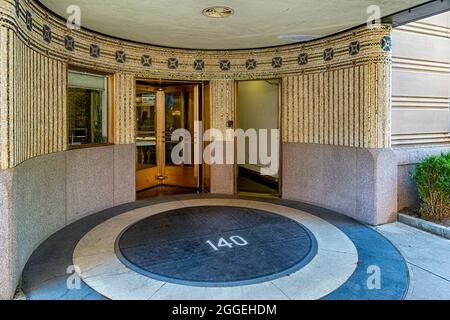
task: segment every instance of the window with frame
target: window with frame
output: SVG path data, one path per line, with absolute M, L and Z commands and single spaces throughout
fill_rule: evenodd
M 75 71 L 68 71 L 68 131 L 69 146 L 74 147 L 88 145 L 105 144 L 109 143 L 108 128 L 109 115 L 108 96 L 108 76 Z

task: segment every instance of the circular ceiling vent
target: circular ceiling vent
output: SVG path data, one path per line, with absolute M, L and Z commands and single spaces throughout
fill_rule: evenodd
M 207 17 L 216 18 L 225 18 L 230 16 L 234 14 L 234 10 L 232 8 L 221 6 L 213 6 L 215 7 L 211 7 L 205 8 L 202 12 L 202 14 Z

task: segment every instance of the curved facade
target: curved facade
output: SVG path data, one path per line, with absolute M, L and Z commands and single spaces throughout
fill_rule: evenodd
M 220 51 L 172 49 L 122 41 L 83 30 L 69 30 L 63 21 L 32 1 L 7 0 L 0 3 L 0 213 L 0 269 L 8 271 L 0 276 L 0 297 L 9 297 L 14 291 L 25 263 L 35 248 L 56 231 L 86 215 L 135 200 L 135 175 L 134 164 L 136 79 L 197 80 L 210 82 L 211 126 L 224 131 L 235 113 L 235 80 L 281 79 L 281 125 L 283 148 L 282 198 L 302 200 L 342 212 L 361 221 L 375 225 L 395 220 L 397 174 L 391 143 L 391 29 L 389 25 L 370 28 L 365 26 L 333 36 L 305 43 L 264 49 Z M 114 116 L 114 145 L 87 149 L 69 150 L 67 127 L 67 71 L 80 67 L 113 75 Z M 214 165 L 211 169 L 211 192 L 234 194 L 234 166 Z M 327 168 L 334 168 L 338 173 L 331 173 Z M 318 164 L 317 158 L 326 160 Z M 330 189 L 340 191 L 330 194 Z
M 364 27 L 332 37 L 303 44 L 266 49 L 222 51 L 180 50 L 155 47 L 120 41 L 84 31 L 72 31 L 61 21 L 33 2 L 5 1 L 2 10 L 2 79 L 11 83 L 2 96 L 8 106 L 8 110 L 3 110 L 3 117 L 14 115 L 14 128 L 2 128 L 2 157 L 0 161 L 2 169 L 10 168 L 34 156 L 65 150 L 67 137 L 65 125 L 66 101 L 66 75 L 68 67 L 81 67 L 115 74 L 115 102 L 116 126 L 115 142 L 120 144 L 133 143 L 134 136 L 132 108 L 134 101 L 134 78 L 214 80 L 212 93 L 226 96 L 216 98 L 214 121 L 223 117 L 232 117 L 226 90 L 232 90 L 230 80 L 283 78 L 283 141 L 380 148 L 390 146 L 389 113 L 391 55 L 390 50 L 390 27 L 386 25 L 372 29 Z M 25 91 L 28 101 L 22 101 Z M 28 127 L 29 120 L 37 122 Z M 38 106 L 45 106 L 44 110 L 38 110 Z

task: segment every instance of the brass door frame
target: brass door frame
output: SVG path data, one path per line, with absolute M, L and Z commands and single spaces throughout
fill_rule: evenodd
M 210 90 L 210 86 L 209 82 L 204 82 L 202 86 L 202 115 L 203 133 L 212 128 L 211 127 L 211 103 Z M 202 168 L 202 187 L 204 192 L 211 192 L 211 167 L 208 163 L 203 163 Z M 206 141 L 202 141 L 202 147 L 204 151 L 206 149 L 210 142 Z
M 164 111 L 165 105 L 165 92 L 159 89 L 156 94 L 156 120 L 157 118 L 156 125 L 156 138 L 157 144 L 156 148 L 157 152 L 157 160 L 158 174 L 156 178 L 162 185 L 165 178 L 164 174 L 165 158 L 164 160 L 165 153 L 163 147 L 164 143 L 164 139 L 163 130 L 165 126 L 165 118 L 164 120 L 165 115 Z
M 199 164 L 193 164 L 193 167 L 181 165 L 180 166 L 172 165 L 167 165 L 165 161 L 166 157 L 166 144 L 171 142 L 165 126 L 165 118 L 166 114 L 165 97 L 166 93 L 182 93 L 192 89 L 193 93 L 193 119 L 194 123 L 199 120 L 199 88 L 200 84 L 178 85 L 174 84 L 174 86 L 157 87 L 150 85 L 138 85 L 140 91 L 156 92 L 156 167 L 139 170 L 136 174 L 136 187 L 137 191 L 143 190 L 160 185 L 171 185 L 185 187 L 200 188 L 200 171 Z M 182 120 L 182 127 L 184 127 L 184 113 L 181 114 Z M 195 137 L 191 136 L 192 142 L 195 142 Z M 181 107 L 183 113 L 184 107 Z

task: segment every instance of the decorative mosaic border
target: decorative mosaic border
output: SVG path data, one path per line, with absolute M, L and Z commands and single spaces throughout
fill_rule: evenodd
M 191 79 L 236 79 L 273 78 L 296 73 L 312 73 L 352 66 L 362 65 L 371 62 L 391 62 L 391 27 L 385 24 L 375 28 L 360 27 L 354 30 L 325 38 L 301 44 L 296 44 L 264 49 L 244 50 L 191 50 L 166 48 L 123 41 L 84 30 L 76 31 L 67 28 L 64 22 L 52 14 L 46 11 L 34 1 L 6 0 L 0 6 L 0 21 L 1 25 L 14 30 L 22 41 L 26 42 L 35 50 L 50 57 L 72 64 L 110 72 L 129 72 L 141 77 Z
M 172 49 L 123 41 L 84 30 L 72 31 L 57 17 L 47 12 L 33 0 L 2 0 L 0 4 L 0 46 L 1 58 L 0 81 L 1 85 L 0 104 L 5 107 L 0 112 L 0 169 L 11 168 L 30 158 L 40 155 L 67 149 L 65 121 L 58 116 L 65 115 L 66 105 L 65 97 L 66 73 L 68 66 L 77 66 L 115 74 L 115 143 L 134 143 L 134 83 L 136 78 L 150 78 L 211 81 L 211 125 L 223 131 L 234 116 L 234 80 L 282 78 L 284 87 L 282 99 L 283 141 L 384 148 L 390 146 L 390 72 L 392 43 L 390 25 L 382 25 L 376 28 L 363 27 L 326 38 L 305 43 L 264 49 L 219 51 Z M 300 80 L 308 84 L 300 90 L 292 90 L 287 94 L 288 83 L 299 89 Z M 343 117 L 323 117 L 318 110 L 329 113 L 344 113 Z M 358 87 L 347 86 L 352 76 L 360 78 Z M 351 121 L 357 116 L 362 117 L 358 126 L 353 125 Z M 326 92 L 321 89 L 332 85 L 333 91 Z M 322 97 L 328 98 L 329 104 L 322 103 Z M 355 100 L 356 94 L 365 99 Z

